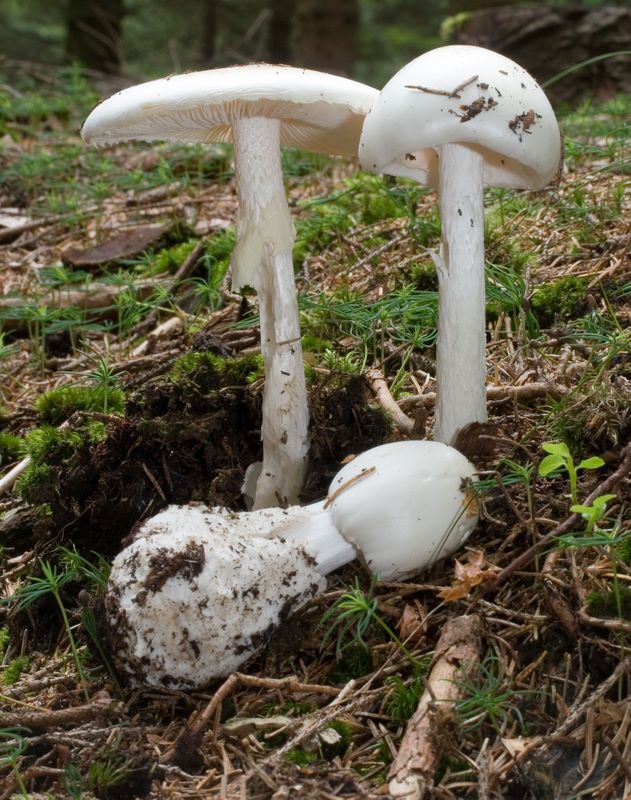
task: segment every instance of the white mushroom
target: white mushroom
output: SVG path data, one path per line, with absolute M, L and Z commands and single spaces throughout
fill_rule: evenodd
M 131 139 L 233 143 L 238 199 L 237 239 L 231 265 L 233 289 L 251 285 L 258 291 L 262 349 L 265 366 L 262 430 L 263 463 L 256 491 L 255 508 L 297 502 L 306 469 L 308 412 L 292 254 L 295 233 L 285 195 L 280 158 L 280 144 L 326 154 L 356 155 L 363 119 L 378 90 L 345 78 L 286 66 L 255 64 L 172 76 L 125 89 L 99 104 L 89 116 L 82 129 L 82 136 L 89 144 L 104 145 Z
M 484 247 L 483 186 L 540 189 L 556 176 L 561 163 L 561 137 L 552 107 L 539 85 L 524 69 L 502 55 L 474 46 L 454 45 L 427 52 L 406 65 L 387 83 L 365 118 L 359 149 L 360 162 L 365 169 L 410 178 L 438 189 L 442 222 L 441 253 L 433 254 L 439 277 L 439 313 L 437 351 L 437 399 L 434 439 L 452 444 L 459 429 L 474 421 L 486 421 Z
M 142 524 L 133 542 L 114 559 L 106 600 L 106 618 L 111 648 L 116 663 L 133 683 L 183 688 L 201 687 L 239 668 L 265 645 L 273 629 L 294 607 L 325 589 L 324 575 L 359 556 L 382 579 L 400 578 L 418 572 L 457 549 L 466 539 L 477 523 L 477 505 L 469 485 L 475 470 L 465 457 L 446 445 L 433 442 L 409 441 L 380 446 L 362 454 L 335 475 L 327 500 L 304 507 L 273 508 L 237 513 L 219 509 L 206 510 L 195 506 L 172 506 Z

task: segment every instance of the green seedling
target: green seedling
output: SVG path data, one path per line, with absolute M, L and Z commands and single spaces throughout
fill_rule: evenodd
M 570 496 L 573 505 L 578 505 L 577 488 L 578 471 L 600 469 L 605 463 L 602 458 L 595 456 L 585 459 L 576 464 L 566 444 L 562 442 L 546 442 L 542 444 L 542 448 L 548 455 L 540 462 L 538 473 L 541 477 L 546 477 L 560 470 L 566 471 L 570 481 Z
M 2 674 L 2 683 L 8 686 L 13 685 L 18 682 L 22 674 L 28 669 L 30 661 L 27 655 L 21 655 L 11 660 L 5 668 Z
M 598 524 L 606 515 L 608 503 L 617 496 L 614 494 L 605 494 L 596 498 L 591 505 L 586 505 L 576 504 L 571 506 L 570 510 L 575 513 L 579 513 L 586 521 L 586 531 L 589 535 L 598 529 Z
M 512 689 L 502 674 L 499 659 L 493 655 L 480 662 L 472 673 L 462 675 L 455 681 L 463 696 L 455 705 L 455 711 L 462 725 L 470 729 L 478 729 L 487 722 L 498 734 L 502 732 L 513 718 L 517 719 L 522 729 L 524 722 L 521 712 L 516 703 L 517 698 L 526 694 L 526 691 Z
M 12 595 L 6 601 L 16 601 L 18 609 L 22 610 L 27 608 L 37 601 L 50 594 L 54 599 L 61 616 L 64 629 L 68 638 L 74 663 L 86 700 L 90 699 L 87 688 L 88 683 L 82 661 L 69 619 L 65 604 L 62 597 L 62 590 L 65 585 L 75 580 L 77 576 L 73 570 L 60 570 L 49 562 L 45 561 L 40 561 L 42 577 L 33 576 Z
M 397 646 L 413 666 L 416 662 L 409 651 L 397 636 L 378 611 L 378 599 L 375 594 L 375 587 L 377 580 L 373 575 L 368 591 L 362 590 L 356 577 L 353 587 L 336 600 L 332 606 L 327 610 L 320 621 L 319 626 L 330 623 L 323 640 L 324 646 L 337 630 L 336 653 L 336 659 L 340 660 L 346 648 L 354 644 L 359 644 L 366 648 L 369 648 L 364 638 L 372 623 L 376 623 Z
M 20 766 L 21 758 L 27 749 L 28 743 L 23 734 L 28 731 L 23 728 L 4 728 L 0 730 L 0 772 L 9 767 L 22 797 L 26 798 L 30 797 L 23 778 L 20 772 Z

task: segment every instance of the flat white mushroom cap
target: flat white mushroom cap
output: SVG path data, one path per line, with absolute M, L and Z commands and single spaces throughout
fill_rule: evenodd
M 263 538 L 241 534 L 230 519 L 196 507 L 171 506 L 143 524 L 135 540 L 116 557 L 112 567 L 106 600 L 107 621 L 111 648 L 118 666 L 135 684 L 177 688 L 203 687 L 214 679 L 230 674 L 265 645 L 273 629 L 294 606 L 322 591 L 327 583 L 313 567 L 314 561 L 301 546 L 278 538 Z
M 281 144 L 316 152 L 356 156 L 363 118 L 379 92 L 374 88 L 339 76 L 282 65 L 251 64 L 218 69 L 185 73 L 137 85 L 121 91 L 102 102 L 91 112 L 82 128 L 82 138 L 89 144 L 104 145 L 127 140 L 197 142 L 231 142 L 232 120 L 243 117 L 265 117 L 281 119 Z
M 435 49 L 420 56 L 402 68 L 385 86 L 366 117 L 359 146 L 359 160 L 365 169 L 410 178 L 435 188 L 438 184 L 438 147 L 445 144 L 463 144 L 484 154 L 484 183 L 488 186 L 534 189 L 542 188 L 557 174 L 561 158 L 561 136 L 553 109 L 540 86 L 526 71 L 510 59 L 487 49 L 468 45 L 453 45 Z
M 457 450 L 445 444 L 432 441 L 402 441 L 373 448 L 361 454 L 339 471 L 329 489 L 328 508 L 338 530 L 362 555 L 370 570 L 384 580 L 403 578 L 419 572 L 441 558 L 450 554 L 463 544 L 477 524 L 478 512 L 475 496 L 468 484 L 475 479 L 475 467 Z

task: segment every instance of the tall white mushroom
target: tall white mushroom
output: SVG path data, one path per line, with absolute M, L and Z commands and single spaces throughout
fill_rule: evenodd
M 423 441 L 405 441 L 372 448 L 347 465 L 333 478 L 327 500 L 307 507 L 271 508 L 235 514 L 224 510 L 172 506 L 142 524 L 133 542 L 114 559 L 106 599 L 106 618 L 113 657 L 121 670 L 135 683 L 184 688 L 200 687 L 237 669 L 264 646 L 276 624 L 293 608 L 324 590 L 325 575 L 359 555 L 370 570 L 384 579 L 401 578 L 418 572 L 459 548 L 477 524 L 477 504 L 470 486 L 475 470 L 463 455 L 445 444 Z
M 486 421 L 484 246 L 483 186 L 540 189 L 557 175 L 561 161 L 561 137 L 553 110 L 541 87 L 523 68 L 500 54 L 475 46 L 453 45 L 429 51 L 406 65 L 387 83 L 365 118 L 359 149 L 360 163 L 368 170 L 409 178 L 438 189 L 442 224 L 441 252 L 433 254 L 439 278 L 439 313 L 437 351 L 437 395 L 435 440 L 452 443 L 459 429 L 473 421 Z
M 378 91 L 347 78 L 286 66 L 255 64 L 177 75 L 125 89 L 96 106 L 81 129 L 85 142 L 101 146 L 127 140 L 197 142 L 233 142 L 238 199 L 237 240 L 231 264 L 233 289 L 251 285 L 258 291 L 262 350 L 265 366 L 262 431 L 263 462 L 256 489 L 255 508 L 297 502 L 306 469 L 308 412 L 292 254 L 295 233 L 286 198 L 280 160 L 281 144 L 321 153 L 355 156 L 363 119 Z

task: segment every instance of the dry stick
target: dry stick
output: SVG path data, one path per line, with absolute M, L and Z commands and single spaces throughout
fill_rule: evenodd
M 567 387 L 545 382 L 535 382 L 527 384 L 514 386 L 489 386 L 486 390 L 487 401 L 513 400 L 519 402 L 525 402 L 547 396 L 557 399 L 568 393 Z M 427 408 L 433 406 L 436 401 L 436 392 L 428 392 L 418 395 L 413 395 L 402 398 L 397 405 L 404 409 L 421 405 Z
M 567 534 L 577 525 L 581 523 L 583 517 L 578 513 L 574 513 L 567 518 L 511 562 L 491 581 L 482 588 L 483 593 L 496 587 L 516 571 L 528 565 L 532 560 L 545 546 L 558 537 Z M 596 487 L 584 501 L 584 505 L 589 506 L 600 496 L 608 493 L 625 477 L 631 472 L 631 441 L 621 450 L 622 461 L 618 469 Z
M 57 215 L 34 220 L 17 226 L 5 228 L 0 231 L 0 244 L 7 242 L 11 242 L 24 232 L 51 225 L 63 219 L 62 215 Z
M 366 373 L 366 377 L 372 390 L 381 406 L 392 418 L 396 426 L 400 432 L 408 436 L 412 434 L 414 430 L 414 420 L 410 419 L 401 409 L 393 397 L 385 380 L 383 373 L 377 369 L 371 369 Z
M 25 728 L 35 731 L 71 725 L 80 725 L 98 718 L 110 716 L 117 713 L 121 707 L 121 703 L 112 699 L 106 691 L 101 691 L 96 694 L 89 703 L 74 707 L 59 709 L 51 709 L 30 712 L 22 710 L 18 713 L 0 712 L 0 728 L 12 728 L 16 727 Z
M 457 681 L 458 672 L 478 662 L 481 645 L 481 621 L 478 615 L 463 615 L 448 620 L 444 626 L 436 648 L 432 667 L 416 711 L 409 721 L 398 752 L 389 772 L 389 792 L 395 798 L 402 797 L 414 800 L 422 797 L 426 789 L 430 788 L 442 754 L 440 725 L 441 713 L 450 710 L 461 694 Z
M 161 759 L 161 763 L 178 763 L 182 756 L 189 758 L 191 753 L 199 747 L 207 727 L 224 700 L 234 691 L 239 684 L 246 686 L 279 690 L 307 694 L 323 694 L 333 697 L 337 697 L 341 690 L 334 687 L 323 685 L 302 683 L 294 677 L 290 677 L 282 679 L 261 678 L 236 672 L 229 676 L 218 689 L 205 707 L 195 718 L 192 723 L 183 728 L 176 738 L 172 746 Z

